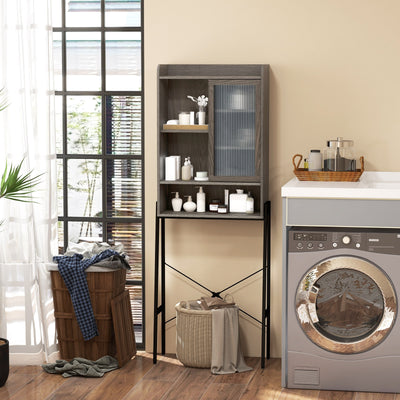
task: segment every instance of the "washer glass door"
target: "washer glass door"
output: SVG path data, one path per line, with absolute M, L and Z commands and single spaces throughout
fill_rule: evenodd
M 324 260 L 309 270 L 300 282 L 296 295 L 296 313 L 302 328 L 306 334 L 314 343 L 327 350 L 338 353 L 348 354 L 361 352 L 371 349 L 384 339 L 390 331 L 395 319 L 397 308 L 395 291 L 389 279 L 383 271 L 373 264 L 359 257 L 341 256 Z

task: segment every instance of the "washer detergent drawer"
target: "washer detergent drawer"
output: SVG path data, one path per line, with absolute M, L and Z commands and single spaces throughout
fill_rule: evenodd
M 396 228 L 400 228 L 400 201 L 396 200 L 375 200 L 353 199 L 325 199 L 303 198 L 286 198 L 286 226 L 330 226 L 353 227 L 367 227 Z

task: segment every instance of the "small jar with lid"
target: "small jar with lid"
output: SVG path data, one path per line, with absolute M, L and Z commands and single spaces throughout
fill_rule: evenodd
M 356 167 L 356 161 L 354 158 L 353 146 L 354 142 L 351 140 L 344 140 L 341 136 L 336 139 L 327 141 L 327 147 L 324 151 L 324 171 L 355 171 Z
M 322 155 L 320 151 L 321 150 L 316 150 L 314 149 L 310 151 L 310 152 L 308 160 L 308 170 L 311 171 L 321 171 L 322 169 Z
M 209 204 L 209 211 L 212 212 L 216 212 L 217 214 L 219 206 L 221 204 L 219 200 L 212 200 Z

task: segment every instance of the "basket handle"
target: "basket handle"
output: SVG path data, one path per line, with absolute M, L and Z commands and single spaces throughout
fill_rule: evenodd
M 301 162 L 303 158 L 304 157 L 300 154 L 295 154 L 292 159 L 292 162 L 295 170 L 298 170 Z M 300 157 L 299 158 L 296 165 L 296 157 Z
M 360 158 L 360 166 L 361 168 L 360 167 L 361 172 L 364 172 L 364 158 L 362 155 Z

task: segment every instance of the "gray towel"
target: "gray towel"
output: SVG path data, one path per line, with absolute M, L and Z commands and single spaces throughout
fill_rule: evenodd
M 83 358 L 77 357 L 70 361 L 58 360 L 53 364 L 46 364 L 42 365 L 43 370 L 48 373 L 55 374 L 62 374 L 62 376 L 66 378 L 74 376 L 93 377 L 100 378 L 107 372 L 114 370 L 118 368 L 118 361 L 114 358 L 110 356 L 104 356 L 95 361 L 88 360 Z
M 242 372 L 252 370 L 252 368 L 247 366 L 241 352 L 239 340 L 239 309 L 236 307 L 225 308 L 212 310 L 212 349 L 211 372 L 214 374 L 226 374 L 238 372 Z

